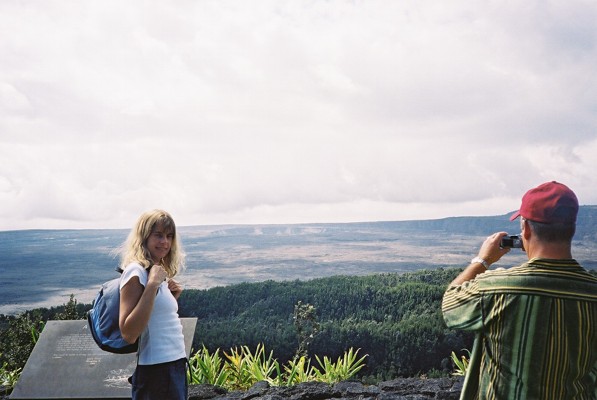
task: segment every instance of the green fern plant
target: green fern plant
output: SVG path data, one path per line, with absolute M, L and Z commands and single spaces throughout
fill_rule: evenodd
M 349 379 L 365 366 L 364 361 L 367 355 L 358 358 L 358 350 L 350 349 L 334 363 L 326 356 L 322 360 L 315 356 L 321 367 L 321 371 L 311 365 L 310 359 L 304 356 L 296 357 L 281 368 L 280 364 L 273 356 L 273 352 L 266 353 L 265 346 L 260 343 L 253 354 L 247 346 L 230 349 L 229 353 L 224 352 L 225 360 L 219 356 L 219 349 L 212 354 L 204 347 L 193 355 L 189 360 L 189 381 L 193 384 L 210 384 L 223 387 L 229 390 L 246 390 L 259 381 L 267 381 L 273 386 L 291 386 L 303 382 L 318 381 L 332 384 L 340 381 Z
M 230 354 L 224 353 L 228 361 L 224 368 L 228 371 L 228 378 L 227 386 L 234 390 L 246 390 L 258 381 L 267 381 L 271 384 L 275 385 L 279 383 L 276 378 L 280 370 L 278 362 L 273 357 L 273 352 L 269 352 L 269 356 L 266 355 L 264 346 L 261 344 L 256 347 L 255 354 L 252 354 L 248 346 L 241 346 L 240 349 L 235 348 L 231 350 Z
M 253 383 L 249 372 L 248 371 L 247 363 L 241 351 L 236 348 L 230 350 L 230 354 L 223 352 L 227 359 L 224 367 L 228 374 L 228 379 L 225 386 L 227 389 L 238 390 L 244 390 L 250 387 Z
M 10 370 L 7 363 L 5 361 L 0 368 L 0 385 L 8 388 L 12 390 L 16 384 L 20 376 L 22 369 L 18 368 L 14 370 Z
M 299 356 L 301 357 L 296 357 L 288 362 L 288 365 L 284 365 L 285 374 L 283 379 L 281 383 L 286 386 L 292 386 L 304 382 L 316 381 L 317 377 L 314 370 L 314 369 L 310 364 L 310 360 L 303 356 Z
M 328 357 L 324 356 L 323 361 L 316 355 L 316 359 L 321 367 L 322 371 L 315 370 L 317 380 L 331 384 L 350 379 L 354 375 L 365 366 L 364 361 L 367 356 L 366 354 L 359 359 L 357 359 L 358 353 L 360 349 L 355 350 L 351 347 L 343 356 L 339 357 L 336 363 L 333 363 Z
M 246 364 L 249 369 L 250 376 L 252 377 L 253 383 L 260 381 L 266 381 L 273 385 L 278 383 L 276 378 L 280 369 L 279 364 L 273 357 L 273 351 L 270 351 L 269 355 L 266 355 L 264 344 L 259 344 L 256 349 L 254 354 L 251 353 L 247 346 L 242 347 L 242 353 L 246 360 Z
M 211 355 L 204 345 L 203 348 L 195 353 L 189 360 L 189 381 L 193 384 L 209 384 L 217 386 L 224 387 L 228 380 L 228 371 L 223 368 L 224 361 L 219 355 L 219 349 L 212 354 Z
M 455 366 L 455 368 L 451 375 L 456 376 L 465 376 L 468 368 L 470 356 L 470 351 L 466 349 L 462 350 L 467 352 L 468 356 L 463 355 L 459 358 L 453 350 L 451 354 L 451 358 Z

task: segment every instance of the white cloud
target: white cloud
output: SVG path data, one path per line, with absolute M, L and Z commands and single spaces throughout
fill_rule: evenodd
M 0 5 L 0 123 L 0 199 L 3 205 L 0 229 L 72 227 L 127 227 L 145 208 L 164 207 L 180 218 L 179 224 L 212 223 L 390 220 L 508 212 L 518 206 L 519 197 L 530 187 L 555 178 L 575 188 L 584 204 L 595 204 L 596 106 L 597 29 L 594 23 L 597 6 L 585 2 L 509 3 L 355 1 L 269 1 L 135 2 L 57 2 L 5 2 Z

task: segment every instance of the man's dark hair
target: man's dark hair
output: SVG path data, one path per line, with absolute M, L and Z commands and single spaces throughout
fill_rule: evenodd
M 530 220 L 526 220 L 529 224 L 533 233 L 536 235 L 539 240 L 546 242 L 571 242 L 576 230 L 576 223 L 556 223 L 546 224 Z

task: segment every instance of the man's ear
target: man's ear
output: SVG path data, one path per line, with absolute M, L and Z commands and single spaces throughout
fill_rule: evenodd
M 522 219 L 521 222 L 521 233 L 525 240 L 529 240 L 531 233 L 530 225 L 528 223 L 526 219 Z

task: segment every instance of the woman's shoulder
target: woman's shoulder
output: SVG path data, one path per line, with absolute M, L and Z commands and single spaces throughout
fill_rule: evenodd
M 145 285 L 147 280 L 148 275 L 146 269 L 140 264 L 136 262 L 132 262 L 125 266 L 122 273 L 121 280 L 121 287 L 126 283 L 133 277 L 138 277 L 141 284 Z
M 142 271 L 146 269 L 138 262 L 132 262 L 123 267 L 123 272 L 136 270 L 137 271 Z

